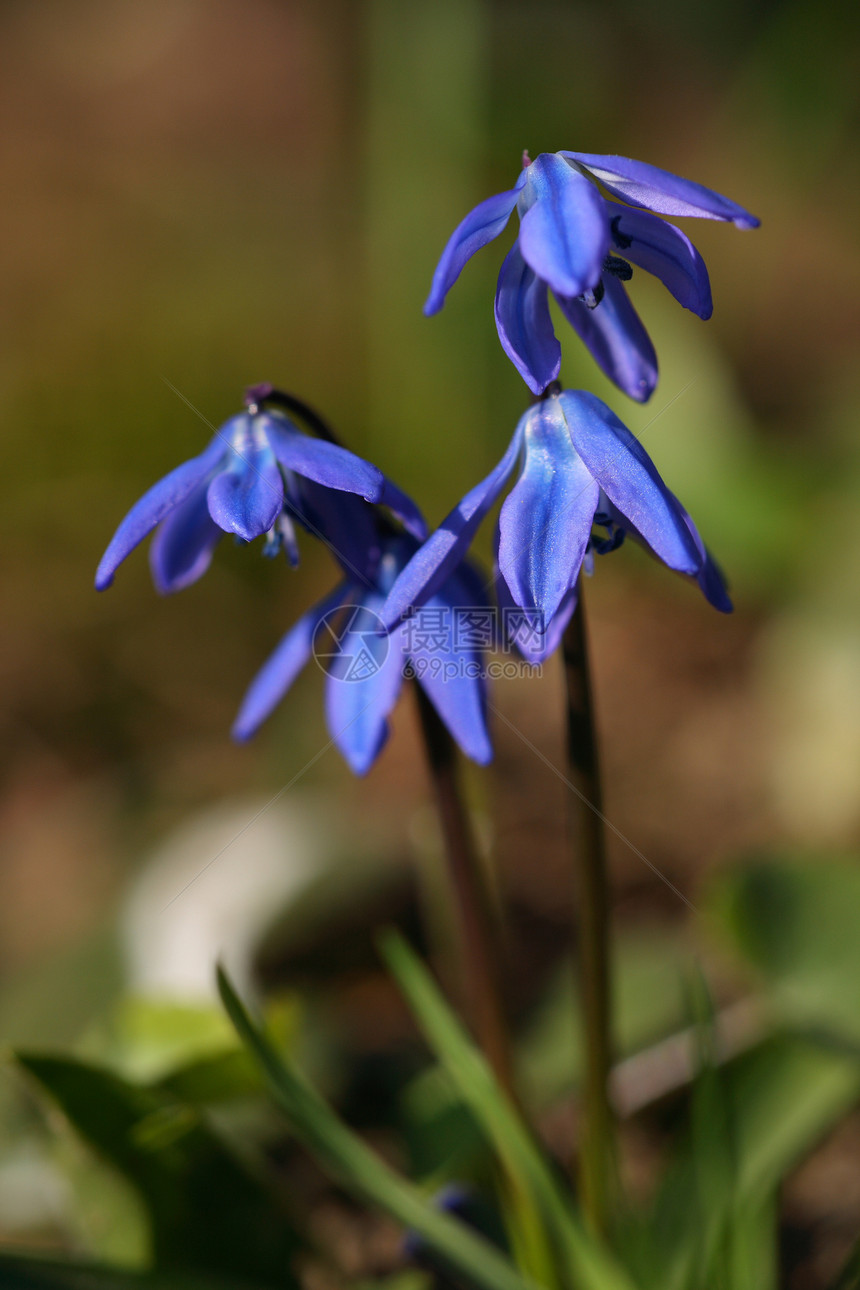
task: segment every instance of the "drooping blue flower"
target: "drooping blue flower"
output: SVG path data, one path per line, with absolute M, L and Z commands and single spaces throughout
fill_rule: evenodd
M 650 165 L 625 158 L 564 151 L 539 155 L 533 163 L 525 156 L 523 170 L 514 188 L 486 199 L 469 213 L 452 235 L 439 262 L 424 312 L 437 313 L 468 259 L 502 232 L 515 206 L 521 221 L 517 239 L 502 265 L 495 300 L 495 317 L 501 344 L 533 393 L 540 394 L 560 374 L 561 351 L 549 313 L 548 290 L 552 291 L 562 311 L 607 376 L 636 401 L 646 401 L 657 383 L 657 360 L 650 340 L 622 285 L 631 275 L 631 263 L 658 277 L 681 304 L 706 320 L 713 310 L 708 272 L 696 248 L 681 230 L 657 215 L 690 216 L 733 222 L 738 228 L 754 228 L 760 222 L 743 208 L 715 192 Z M 603 197 L 598 181 L 614 200 Z
M 337 495 L 356 494 L 370 502 L 388 505 L 416 537 L 424 537 L 423 521 L 413 503 L 374 466 L 336 444 L 304 434 L 282 410 L 262 409 L 251 400 L 247 410 L 224 423 L 202 454 L 180 465 L 158 482 L 132 507 L 117 529 L 100 562 L 94 583 L 99 591 L 111 586 L 117 567 L 150 532 L 156 530 L 150 549 L 150 564 L 155 586 L 162 594 L 179 590 L 199 579 L 208 568 L 220 534 L 229 532 L 245 542 L 267 535 L 265 553 L 271 555 L 283 548 L 292 564 L 299 562 L 294 520 L 326 541 L 339 557 L 345 541 L 337 508 L 326 500 L 328 489 Z
M 353 497 L 338 509 L 364 513 L 362 519 L 349 525 L 350 535 L 341 564 L 352 571 L 330 594 L 307 611 L 284 636 L 247 691 L 232 731 L 236 740 L 247 741 L 278 704 L 313 654 L 325 671 L 325 711 L 331 737 L 355 773 L 363 776 L 371 768 L 388 738 L 388 718 L 398 698 L 405 676 L 416 678 L 463 752 L 481 765 L 491 761 L 492 749 L 486 725 L 486 683 L 481 651 L 462 629 L 461 612 L 489 605 L 480 579 L 467 563 L 447 571 L 436 589 L 424 600 L 425 622 L 401 622 L 386 636 L 379 614 L 394 580 L 420 546 L 411 534 L 396 533 Z
M 501 609 L 516 606 L 523 615 L 515 640 L 528 659 L 537 663 L 554 649 L 574 609 L 580 569 L 589 568 L 595 554 L 606 554 L 630 534 L 672 569 L 697 581 L 708 601 L 723 613 L 732 610 L 723 581 L 688 513 L 665 484 L 639 441 L 599 398 L 582 390 L 549 394 L 524 414 L 501 461 L 453 510 L 399 574 L 380 613 L 386 625 L 395 624 L 424 602 L 464 557 L 478 526 L 501 492 L 518 462 L 522 462 L 518 479 L 501 508 L 497 537 L 497 591 Z

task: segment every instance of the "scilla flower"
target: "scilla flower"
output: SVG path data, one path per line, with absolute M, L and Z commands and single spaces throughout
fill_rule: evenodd
M 561 152 L 540 154 L 533 163 L 524 155 L 524 168 L 514 188 L 484 200 L 463 221 L 451 236 L 437 267 L 424 313 L 437 313 L 469 257 L 501 233 L 516 205 L 520 219 L 519 234 L 501 269 L 495 301 L 495 316 L 501 344 L 533 392 L 539 394 L 559 375 L 561 352 L 551 321 L 547 292 L 551 289 L 561 309 L 606 375 L 631 397 L 642 402 L 651 395 L 658 379 L 654 348 L 622 284 L 632 276 L 631 263 L 657 276 L 680 303 L 704 319 L 713 311 L 708 273 L 699 253 L 682 231 L 654 215 L 691 216 L 732 222 L 739 228 L 754 228 L 760 222 L 740 206 L 717 193 L 648 164 L 616 156 Z M 607 200 L 597 187 L 598 181 L 613 199 Z
M 501 509 L 497 540 L 498 590 L 502 609 L 516 606 L 533 629 L 531 646 L 522 651 L 537 662 L 553 650 L 574 608 L 580 570 L 597 555 L 617 548 L 627 533 L 637 539 L 670 568 L 696 580 L 709 602 L 726 613 L 731 607 L 722 580 L 691 519 L 661 478 L 643 446 L 600 399 L 582 390 L 549 394 L 525 413 L 504 456 L 492 472 L 465 497 L 417 552 L 395 581 L 381 614 L 385 624 L 395 624 L 426 599 L 462 559 L 479 525 L 520 460 L 520 475 Z
M 120 524 L 99 565 L 95 585 L 101 591 L 111 585 L 117 567 L 152 530 L 156 530 L 150 549 L 150 564 L 156 588 L 163 593 L 176 591 L 193 583 L 206 571 L 222 531 L 247 542 L 266 534 L 265 553 L 270 555 L 284 548 L 292 564 L 299 562 L 294 519 L 330 544 L 338 555 L 341 542 L 337 510 L 326 503 L 325 490 L 358 495 L 370 502 L 387 504 L 417 537 L 423 536 L 423 521 L 412 503 L 376 467 L 336 444 L 304 434 L 283 411 L 260 407 L 251 397 L 246 411 L 225 422 L 203 453 L 181 464 L 152 487 L 135 505 Z M 254 387 L 269 392 L 271 386 Z
M 386 636 L 379 614 L 393 582 L 420 546 L 410 534 L 396 533 L 376 513 L 353 497 L 338 502 L 348 540 L 340 561 L 348 575 L 331 594 L 308 610 L 290 629 L 251 684 L 232 730 L 240 742 L 251 737 L 280 701 L 313 653 L 325 672 L 325 709 L 331 737 L 356 775 L 369 771 L 388 738 L 388 719 L 407 676 L 416 678 L 465 754 L 483 765 L 493 757 L 487 728 L 484 668 L 479 649 L 469 642 L 457 615 L 488 605 L 480 578 L 464 563 L 449 567 L 425 602 L 427 622 L 400 623 Z

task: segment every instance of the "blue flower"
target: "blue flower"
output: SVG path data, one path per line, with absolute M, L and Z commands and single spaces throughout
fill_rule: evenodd
M 634 264 L 659 277 L 673 296 L 684 306 L 706 320 L 713 310 L 707 269 L 695 247 L 680 229 L 648 212 L 677 217 L 692 216 L 733 222 L 739 228 L 754 228 L 760 222 L 741 207 L 717 193 L 648 164 L 616 156 L 563 152 L 539 155 L 533 163 L 524 156 L 524 168 L 514 188 L 481 202 L 454 231 L 438 264 L 424 312 L 436 314 L 470 256 L 501 233 L 516 205 L 520 218 L 519 234 L 501 269 L 495 301 L 496 324 L 502 346 L 534 394 L 539 394 L 560 374 L 561 351 L 549 312 L 548 289 L 605 374 L 632 398 L 645 402 L 657 384 L 657 362 L 653 346 L 623 287 Z M 613 199 L 604 198 L 597 186 L 598 181 Z
M 413 503 L 375 467 L 340 446 L 303 434 L 282 411 L 262 410 L 252 401 L 247 410 L 224 423 L 203 453 L 180 465 L 157 483 L 134 506 L 120 524 L 99 564 L 95 584 L 99 591 L 111 586 L 117 567 L 154 528 L 156 532 L 150 548 L 150 565 L 157 590 L 166 594 L 193 584 L 206 571 L 222 531 L 247 542 L 267 534 L 266 555 L 284 549 L 292 564 L 299 562 L 294 520 L 328 542 L 338 557 L 347 541 L 337 506 L 329 500 L 328 489 L 337 495 L 356 494 L 370 502 L 387 504 L 419 539 L 425 535 L 424 523 Z
M 602 401 L 586 391 L 568 391 L 550 394 L 525 412 L 501 461 L 454 509 L 399 574 L 380 613 L 386 625 L 396 623 L 428 598 L 463 558 L 477 528 L 521 458 L 519 477 L 501 509 L 497 536 L 498 596 L 502 610 L 515 606 L 522 615 L 515 639 L 530 660 L 538 662 L 555 648 L 576 604 L 577 582 L 583 565 L 588 569 L 594 555 L 614 550 L 629 534 L 672 569 L 697 581 L 708 601 L 723 613 L 732 610 L 723 581 L 691 518 L 662 480 L 643 446 Z M 604 535 L 592 533 L 593 525 L 604 530 Z
M 464 753 L 482 765 L 491 760 L 492 750 L 486 724 L 486 689 L 481 653 L 458 630 L 459 611 L 489 606 L 480 579 L 466 563 L 449 569 L 423 603 L 432 617 L 432 631 L 416 630 L 415 622 L 399 622 L 387 636 L 379 617 L 389 589 L 420 546 L 413 536 L 397 532 L 377 519 L 370 509 L 351 497 L 349 510 L 365 514 L 351 516 L 350 537 L 343 564 L 355 571 L 296 622 L 261 669 L 245 695 L 232 732 L 237 741 L 248 740 L 284 696 L 313 653 L 326 672 L 325 711 L 332 739 L 356 774 L 367 774 L 388 738 L 388 717 L 398 698 L 405 676 L 415 677 Z

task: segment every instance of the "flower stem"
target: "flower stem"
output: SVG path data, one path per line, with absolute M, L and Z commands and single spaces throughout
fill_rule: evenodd
M 579 905 L 578 951 L 584 1058 L 578 1162 L 578 1182 L 584 1214 L 595 1232 L 602 1235 L 606 1232 L 615 1167 L 613 1118 L 609 1102 L 610 1020 L 609 893 L 599 767 L 592 698 L 582 580 L 580 579 L 578 605 L 563 636 L 563 653 L 566 683 L 569 773 L 574 790 L 570 807 L 570 834 Z
M 452 737 L 423 690 L 415 685 L 424 744 L 443 836 L 450 883 L 458 915 L 460 950 L 465 980 L 466 1001 L 476 1036 L 501 1086 L 516 1104 L 510 1044 L 502 996 L 496 926 L 470 823 L 459 785 L 456 747 Z
M 269 404 L 296 415 L 300 418 L 321 438 L 340 446 L 340 442 L 328 422 L 314 409 L 303 400 L 268 383 L 261 383 L 247 388 L 245 395 L 245 402 L 249 410 L 255 410 L 260 404 Z

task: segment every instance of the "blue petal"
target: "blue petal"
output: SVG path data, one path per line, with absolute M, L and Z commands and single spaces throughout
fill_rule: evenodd
M 287 480 L 287 500 L 285 504 L 289 514 L 305 527 L 312 535 L 324 543 L 349 577 L 356 582 L 370 585 L 376 572 L 381 546 L 380 531 L 371 505 L 355 495 L 332 490 L 300 476 L 290 475 Z
M 534 406 L 526 416 L 525 437 L 525 464 L 522 474 L 501 509 L 498 563 L 501 574 L 509 586 L 514 601 L 539 624 L 550 622 L 565 595 L 575 581 L 587 546 L 599 494 L 598 486 L 575 450 L 557 397 L 553 397 Z
M 577 607 L 581 577 L 570 589 L 562 600 L 556 613 L 545 629 L 545 639 L 542 654 L 536 661 L 542 661 L 554 653 L 560 644 L 565 630 Z
M 681 230 L 656 216 L 611 202 L 606 202 L 613 242 L 623 257 L 659 278 L 679 303 L 705 320 L 713 313 L 711 290 L 707 269 L 696 248 Z
M 692 519 L 673 494 L 678 513 L 683 517 L 698 553 L 698 567 L 689 574 L 684 570 L 680 571 L 695 580 L 711 605 L 721 612 L 726 613 L 732 612 L 733 606 L 728 594 L 725 578 L 717 563 L 707 550 Z M 652 550 L 651 545 L 632 523 L 624 517 L 609 503 L 604 499 L 600 504 L 606 506 L 610 519 L 647 549 Z
M 463 558 L 470 543 L 483 518 L 501 491 L 517 459 L 522 441 L 525 417 L 520 420 L 504 456 L 490 474 L 467 494 L 417 552 L 397 577 L 380 614 L 386 626 L 393 626 L 414 607 L 419 607 L 438 589 Z
M 468 260 L 475 252 L 494 239 L 502 232 L 517 202 L 520 189 L 525 181 L 525 170 L 514 189 L 493 196 L 482 202 L 470 212 L 453 233 L 436 268 L 430 294 L 424 306 L 425 315 L 432 315 L 442 308 L 446 294 L 456 280 Z
M 481 652 L 472 648 L 459 648 L 455 637 L 454 620 L 456 610 L 476 608 L 471 601 L 458 594 L 458 580 L 448 579 L 441 595 L 428 598 L 426 609 L 443 615 L 449 626 L 448 640 L 442 648 L 410 650 L 410 656 L 420 685 L 428 696 L 453 737 L 465 754 L 480 764 L 488 764 L 492 759 L 493 751 L 486 724 L 486 687 Z
M 640 402 L 647 401 L 656 386 L 658 375 L 657 357 L 650 338 L 633 306 L 621 281 L 607 273 L 602 280 L 604 290 L 603 299 L 591 310 L 579 299 L 558 297 L 559 306 L 606 375 L 630 397 Z
M 373 593 L 364 595 L 358 605 L 345 608 L 350 616 L 338 637 L 343 665 L 328 674 L 325 691 L 327 722 L 332 737 L 354 772 L 360 776 L 368 772 L 388 737 L 387 718 L 395 704 L 402 685 L 405 660 L 400 629 L 387 638 L 378 634 L 382 597 Z
M 700 555 L 701 565 L 695 576 L 699 586 L 709 603 L 719 611 L 725 613 L 732 612 L 733 607 L 722 571 L 707 549 L 691 517 L 676 498 L 676 503 L 683 516 Z
M 216 466 L 225 453 L 225 444 L 217 434 L 203 453 L 177 467 L 157 483 L 135 504 L 122 521 L 107 548 L 98 567 L 95 582 L 96 589 L 101 591 L 111 585 L 117 567 L 162 519 L 173 509 L 182 503 Z
M 244 742 L 252 736 L 285 694 L 310 657 L 314 639 L 320 620 L 343 601 L 349 590 L 349 584 L 343 581 L 330 595 L 316 604 L 302 616 L 284 637 L 253 680 L 243 700 L 231 733 L 237 741 Z
M 428 533 L 426 522 L 420 510 L 408 495 L 401 490 L 388 478 L 384 476 L 383 491 L 380 499 L 380 504 L 387 506 L 401 522 L 407 531 L 420 542 L 426 539 Z
M 623 517 L 627 519 L 668 566 L 680 572 L 694 574 L 699 570 L 700 556 L 676 498 L 663 482 L 649 456 L 636 438 L 600 399 L 584 391 L 567 391 L 556 397 L 567 422 L 573 444 L 594 478 Z
M 709 603 L 720 612 L 729 613 L 733 611 L 733 604 L 728 594 L 726 583 L 723 574 L 716 562 L 706 548 L 704 564 L 696 576 L 696 581 Z
M 519 247 L 525 261 L 556 293 L 574 297 L 597 284 L 609 243 L 608 228 L 603 199 L 594 185 L 566 162 L 561 154 L 541 154 L 527 170 L 528 182 L 522 201 L 534 200 L 522 217 L 519 235 Z
M 221 530 L 212 521 L 208 508 L 205 483 L 200 485 L 185 501 L 171 511 L 157 528 L 149 549 L 150 566 L 156 589 L 163 594 L 179 591 L 199 579 L 208 569 L 216 543 L 221 538 Z
M 497 570 L 495 588 L 503 623 L 509 641 L 530 665 L 539 665 L 555 652 L 578 601 L 578 580 L 564 595 L 555 614 L 549 621 L 536 624 L 528 619 L 514 602 L 506 582 Z
M 495 303 L 495 318 L 501 344 L 533 393 L 539 394 L 560 374 L 561 348 L 555 336 L 549 311 L 546 284 L 527 266 L 516 243 L 503 263 L 498 282 Z
M 302 433 L 285 418 L 266 414 L 257 419 L 275 455 L 284 467 L 330 488 L 360 495 L 370 502 L 380 502 L 385 479 L 379 469 L 342 447 Z
M 738 228 L 757 228 L 760 221 L 742 207 L 714 191 L 649 164 L 618 156 L 567 152 L 561 154 L 579 163 L 613 195 L 632 205 L 675 217 L 690 216 L 733 222 Z
M 234 448 L 228 467 L 216 476 L 209 485 L 208 500 L 210 515 L 217 525 L 226 532 L 235 534 L 247 542 L 269 531 L 283 506 L 284 498 L 283 480 L 271 449 L 249 437 L 242 444 L 241 451 Z

